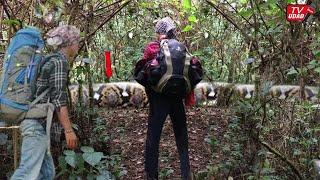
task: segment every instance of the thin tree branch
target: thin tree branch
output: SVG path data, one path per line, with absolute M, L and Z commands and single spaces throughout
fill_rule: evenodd
M 299 178 L 301 180 L 303 179 L 302 173 L 300 171 L 292 161 L 291 161 L 277 150 L 270 146 L 268 143 L 261 141 L 261 139 L 259 139 L 259 143 L 263 145 L 266 148 L 272 153 L 279 157 L 281 160 L 288 164 L 293 171 Z
M 94 12 L 100 11 L 105 9 L 114 5 L 116 5 L 124 1 L 122 0 L 118 0 L 120 1 L 117 1 L 113 3 L 107 5 L 98 9 L 95 9 Z
M 260 18 L 262 21 L 267 31 L 269 28 L 265 21 L 263 17 L 260 9 L 257 3 L 254 1 L 255 6 L 256 5 Z
M 258 43 L 254 40 L 239 27 L 233 20 L 233 19 L 226 14 L 222 11 L 214 4 L 211 1 L 207 0 L 205 1 L 217 11 L 232 24 L 234 25 L 234 27 L 238 29 L 246 42 L 249 43 L 252 41 L 256 43 L 253 43 L 253 46 L 259 55 L 261 59 L 261 61 L 265 63 L 265 62 L 264 58 L 262 54 L 260 54 L 259 49 Z M 264 65 L 263 63 L 260 65 Z
M 100 24 L 97 28 L 87 35 L 83 41 L 84 42 L 90 42 L 89 39 L 99 30 L 108 22 L 118 13 L 133 0 L 129 0 L 125 2 L 120 8 L 113 12 L 110 16 L 105 18 L 101 24 L 100 22 Z M 84 44 L 83 42 L 80 48 L 80 52 L 84 46 Z
M 102 6 L 103 1 L 101 0 L 99 0 L 96 4 L 94 8 L 96 9 Z
M 207 0 L 205 1 L 211 6 L 218 12 L 228 21 L 237 29 L 239 30 L 244 37 L 247 42 L 250 42 L 251 40 L 251 38 L 236 24 L 233 19 L 226 14 L 221 10 L 214 4 L 211 1 Z
M 1 28 L 0 34 L 0 38 L 2 41 L 3 37 L 2 27 L 3 15 L 3 10 L 4 12 L 3 7 L 2 5 L 0 8 L 0 30 Z
M 227 0 L 224 0 L 234 11 L 238 14 L 237 8 L 236 10 Z M 250 20 L 248 20 L 244 17 L 242 17 L 244 16 L 240 14 L 241 18 L 243 18 L 250 26 L 255 27 L 248 21 Z
M 119 9 L 114 12 L 101 23 L 95 30 L 88 35 L 88 37 L 91 37 L 92 36 L 100 29 L 119 12 L 133 0 L 129 0 L 123 4 Z

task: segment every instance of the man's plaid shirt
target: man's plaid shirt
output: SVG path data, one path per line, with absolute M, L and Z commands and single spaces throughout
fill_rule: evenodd
M 50 95 L 50 102 L 55 106 L 56 110 L 58 110 L 63 106 L 67 106 L 68 99 L 67 96 L 67 82 L 69 66 L 67 59 L 60 51 L 56 56 L 51 57 L 42 67 L 40 71 L 40 73 L 36 83 L 36 97 L 38 96 L 48 88 L 50 88 L 50 90 L 48 94 L 39 102 L 44 104 L 47 100 L 49 95 Z

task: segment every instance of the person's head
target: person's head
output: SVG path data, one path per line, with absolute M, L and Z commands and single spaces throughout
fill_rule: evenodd
M 75 26 L 68 25 L 65 25 L 54 28 L 47 33 L 47 42 L 49 46 L 53 47 L 54 50 L 57 50 L 62 52 L 66 55 L 69 60 L 71 60 L 75 57 L 78 52 L 79 47 L 80 35 L 80 30 L 75 27 Z
M 165 17 L 158 21 L 155 27 L 155 31 L 157 34 L 157 39 L 160 40 L 166 38 L 170 39 L 174 39 L 176 38 L 175 31 L 176 27 L 174 21 L 169 17 Z

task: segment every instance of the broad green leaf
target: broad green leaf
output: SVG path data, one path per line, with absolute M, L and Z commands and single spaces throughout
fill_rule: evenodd
M 292 67 L 288 72 L 287 75 L 291 75 L 298 74 L 298 71 Z
M 249 10 L 243 10 L 237 13 L 240 15 L 244 17 L 245 18 L 249 18 L 251 15 L 252 17 L 253 11 L 252 9 L 247 9 Z
M 74 168 L 76 167 L 76 160 L 75 156 L 67 156 L 66 155 L 65 160 L 68 164 Z
M 240 3 L 243 4 L 247 4 L 248 2 L 248 0 L 240 0 Z
M 85 161 L 89 164 L 93 166 L 94 166 L 100 162 L 103 156 L 103 153 L 101 152 L 95 152 L 93 153 L 84 153 L 82 156 Z
M 314 71 L 320 74 L 320 67 L 316 67 L 318 68 L 314 69 Z
M 320 50 L 316 50 L 318 51 L 314 51 L 313 54 L 314 54 L 316 58 L 320 58 Z
M 317 67 L 318 65 L 318 61 L 317 60 L 313 60 L 309 62 L 307 66 L 308 69 L 313 69 Z
M 85 169 L 85 163 L 83 162 L 85 162 L 83 158 L 81 153 L 77 153 L 75 157 L 76 157 L 76 163 L 77 169 L 81 170 L 79 169 Z
M 318 65 L 318 61 L 317 60 L 313 60 L 308 63 L 311 65 Z M 319 50 L 319 52 L 320 52 L 320 51 Z
M 66 156 L 75 156 L 75 152 L 70 150 L 65 150 L 64 153 Z
M 93 153 L 94 151 L 95 150 L 91 147 L 87 146 L 82 146 L 81 149 L 82 152 L 87 153 Z
M 184 10 L 188 10 L 191 9 L 191 0 L 183 0 L 183 2 L 182 2 Z
M 187 32 L 191 30 L 193 28 L 192 25 L 188 25 L 185 27 L 184 28 L 182 31 L 183 32 Z
M 198 21 L 195 15 L 192 15 L 188 17 L 189 22 L 195 23 L 199 22 Z
M 66 169 L 67 167 L 67 163 L 64 157 L 62 156 L 61 156 L 58 158 L 59 166 L 61 169 Z

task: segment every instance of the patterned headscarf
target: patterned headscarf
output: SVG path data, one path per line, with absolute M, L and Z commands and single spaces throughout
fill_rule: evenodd
M 67 25 L 64 25 L 57 27 L 54 29 L 50 30 L 47 34 L 47 43 L 55 49 L 60 49 L 60 48 L 69 46 L 79 42 L 80 38 L 80 30 L 75 27 L 76 26 Z
M 174 21 L 169 17 L 165 17 L 158 21 L 155 27 L 155 32 L 159 34 L 167 34 L 170 30 L 174 30 L 176 27 Z

